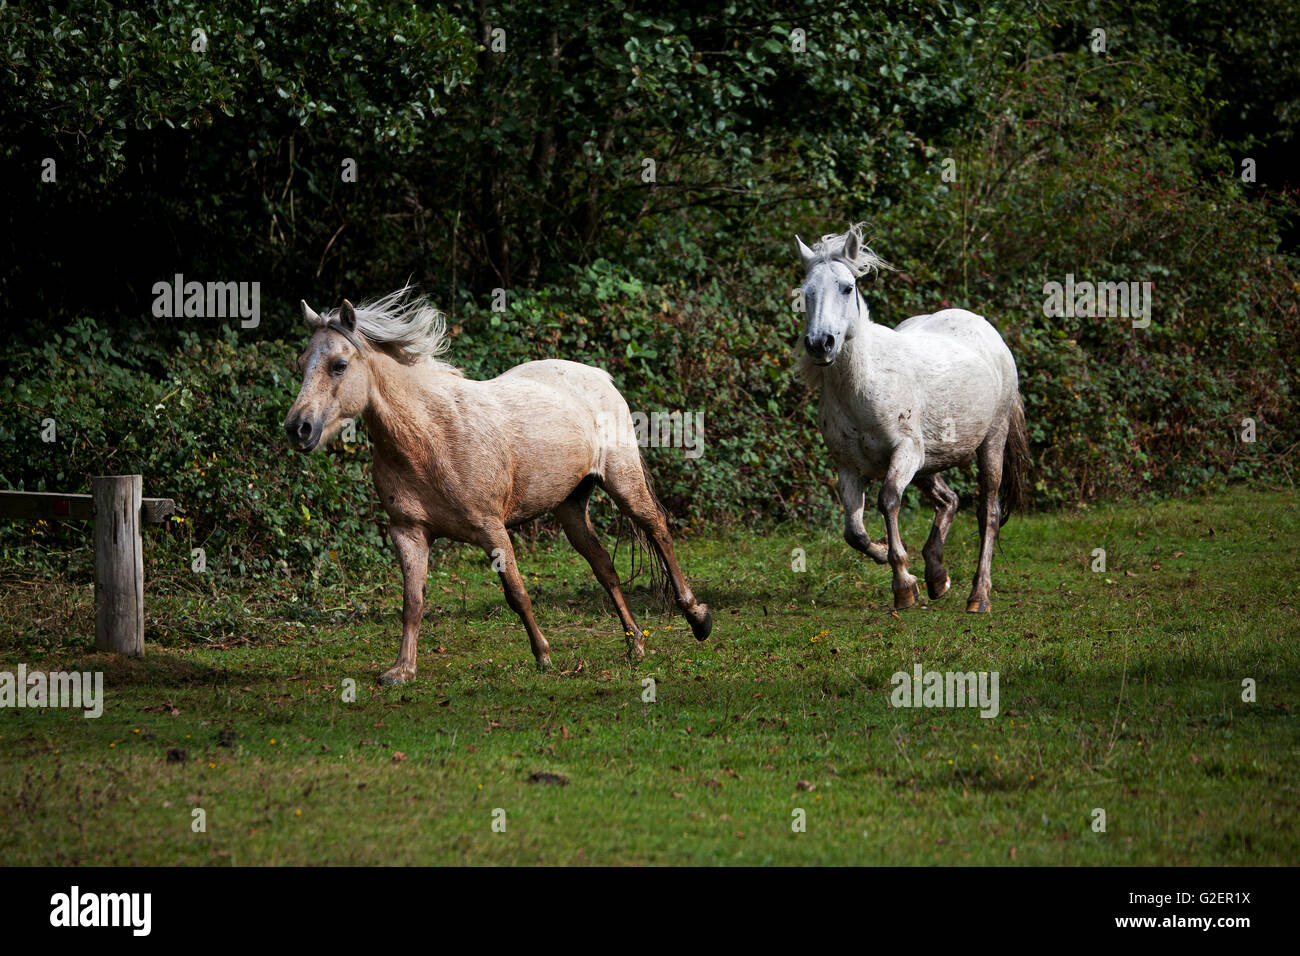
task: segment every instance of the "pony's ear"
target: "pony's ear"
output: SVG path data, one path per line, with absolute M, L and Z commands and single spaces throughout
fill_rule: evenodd
M 322 319 L 304 300 L 301 300 L 301 306 L 304 323 L 310 328 L 314 329 L 324 323 Z
M 806 272 L 816 258 L 815 254 L 802 240 L 799 236 L 796 236 L 797 249 L 800 257 L 802 265 Z
M 851 263 L 856 261 L 861 250 L 861 240 L 859 235 L 855 230 L 851 230 L 846 234 L 843 250 L 843 258 L 847 261 Z
M 339 314 L 339 320 L 344 327 L 350 331 L 355 331 L 357 327 L 357 318 L 354 306 L 349 300 L 344 299 Z

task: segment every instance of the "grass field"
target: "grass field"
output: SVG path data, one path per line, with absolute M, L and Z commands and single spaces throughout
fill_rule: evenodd
M 624 660 L 622 631 L 584 562 L 562 540 L 520 545 L 521 561 L 556 667 L 542 675 L 486 561 L 458 547 L 436 551 L 416 682 L 390 690 L 374 683 L 397 655 L 400 572 L 302 604 L 283 581 L 215 595 L 147 587 L 149 656 L 138 662 L 92 653 L 93 597 L 90 585 L 38 579 L 13 567 L 0 570 L 0 669 L 103 670 L 107 700 L 102 718 L 85 720 L 79 711 L 18 709 L 0 712 L 0 861 L 7 864 L 1293 864 L 1300 861 L 1300 611 L 1300 512 L 1292 491 L 1235 491 L 1224 497 L 1013 518 L 994 566 L 994 614 L 980 618 L 963 612 L 975 555 L 974 517 L 963 510 L 948 541 L 953 591 L 931 607 L 893 614 L 887 572 L 850 551 L 834 528 L 681 540 L 682 568 L 715 614 L 714 636 L 703 644 L 643 590 L 634 598 L 652 653 L 637 667 Z M 984 720 L 975 709 L 893 708 L 891 674 L 924 669 L 999 672 L 1000 713 Z M 928 515 L 916 513 L 903 527 L 918 570 Z M 1091 571 L 1093 548 L 1107 549 L 1107 571 Z M 806 550 L 806 572 L 791 571 L 792 549 Z M 193 809 L 205 811 L 207 832 L 192 832 Z M 1242 701 L 1245 678 L 1257 683 L 1256 701 Z M 1092 829 L 1095 808 L 1105 810 L 1105 833 Z M 347 679 L 356 680 L 357 701 L 342 700 Z M 505 832 L 493 830 L 494 810 L 504 811 Z M 802 809 L 807 831 L 791 830 Z M 656 701 L 642 701 L 652 677 Z

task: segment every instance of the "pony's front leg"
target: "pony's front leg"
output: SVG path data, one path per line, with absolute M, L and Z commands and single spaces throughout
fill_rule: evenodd
M 546 671 L 550 665 L 549 645 L 537 625 L 532 612 L 530 598 L 525 587 L 523 578 L 518 569 L 512 543 L 507 530 L 502 523 L 485 529 L 482 533 L 480 543 L 491 559 L 493 568 L 501 577 L 507 603 L 521 619 L 529 636 L 532 650 L 539 670 Z
M 877 564 L 885 564 L 889 560 L 886 542 L 871 540 L 865 528 L 863 517 L 865 505 L 865 482 L 861 475 L 851 470 L 841 470 L 838 474 L 838 487 L 845 515 L 844 539 L 850 546 L 872 558 Z
M 903 492 L 923 460 L 921 453 L 911 444 L 905 442 L 896 450 L 880 492 L 878 506 L 885 519 L 888 548 L 888 559 L 893 571 L 894 608 L 899 609 L 911 608 L 919 598 L 917 579 L 907 570 L 907 555 L 898 525 L 898 512 L 901 505 Z
M 409 525 L 392 525 L 389 532 L 396 549 L 404 578 L 403 633 L 399 654 L 395 665 L 380 677 L 379 683 L 386 686 L 398 685 L 414 678 L 416 671 L 417 642 L 423 611 L 425 586 L 427 577 L 429 546 L 427 534 L 422 527 Z

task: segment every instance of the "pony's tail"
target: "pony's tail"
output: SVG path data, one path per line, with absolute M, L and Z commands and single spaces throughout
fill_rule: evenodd
M 628 591 L 644 569 L 648 567 L 650 576 L 649 591 L 659 597 L 665 609 L 671 609 L 676 603 L 669 572 L 663 556 L 653 542 L 637 523 L 619 511 L 613 559 L 617 568 L 617 559 L 624 526 L 630 526 L 633 547 L 628 578 L 624 580 L 620 577 L 620 587 Z M 641 472 L 653 505 L 666 520 L 667 514 L 656 494 L 650 472 L 646 464 L 644 454 L 640 453 Z M 645 559 L 647 554 L 652 558 L 648 563 Z
M 1018 391 L 1011 414 L 1003 459 L 1002 480 L 1003 499 L 999 509 L 1001 513 L 999 527 L 1006 523 L 1012 511 L 1025 511 L 1031 502 L 1031 490 L 1029 484 L 1030 455 L 1023 401 Z
M 659 597 L 665 609 L 675 607 L 675 596 L 669 571 L 664 557 L 657 546 L 648 537 L 642 529 L 633 522 L 634 531 L 640 548 L 654 557 L 651 567 L 650 590 Z M 652 478 L 643 452 L 639 452 L 640 464 L 647 489 L 654 506 L 666 522 L 667 514 L 656 494 Z

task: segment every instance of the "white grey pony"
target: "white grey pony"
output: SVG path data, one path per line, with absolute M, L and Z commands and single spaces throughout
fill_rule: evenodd
M 893 571 L 894 608 L 911 608 L 920 596 L 898 528 L 898 512 L 906 485 L 913 482 L 935 510 L 935 519 L 923 552 L 927 590 L 932 600 L 948 592 L 951 580 L 943 564 L 943 543 L 958 506 L 958 497 L 939 475 L 975 455 L 979 467 L 981 552 L 966 611 L 990 612 L 991 564 L 997 531 L 1005 518 L 998 491 L 1004 490 L 1006 513 L 1025 504 L 1028 443 L 1014 357 L 993 326 L 979 315 L 958 308 L 912 317 L 892 329 L 872 323 L 856 280 L 871 270 L 889 266 L 864 245 L 860 224 L 841 234 L 826 235 L 811 248 L 795 237 L 806 276 L 802 289 L 807 321 L 798 365 L 801 376 L 820 396 L 819 427 L 838 469 L 838 486 L 845 513 L 845 541 Z M 869 479 L 883 481 L 877 504 L 885 519 L 886 539 L 872 542 L 863 525 L 865 490 Z

